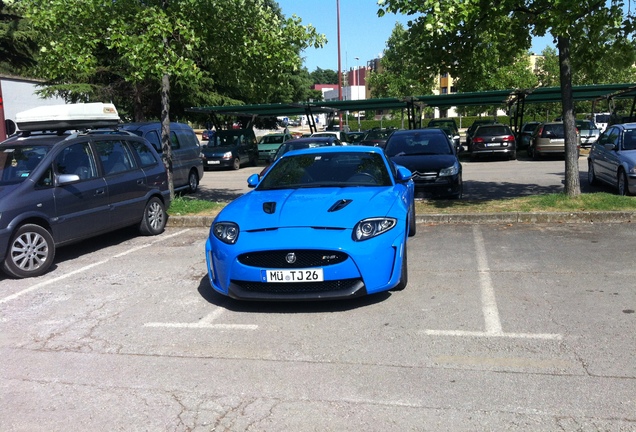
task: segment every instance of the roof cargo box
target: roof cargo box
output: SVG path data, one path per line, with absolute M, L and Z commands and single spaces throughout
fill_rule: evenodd
M 117 126 L 120 120 L 116 109 L 114 105 L 109 103 L 86 103 L 82 104 L 50 105 L 38 107 L 25 111 L 16 114 L 16 122 L 19 129 L 23 131 L 64 130 Z

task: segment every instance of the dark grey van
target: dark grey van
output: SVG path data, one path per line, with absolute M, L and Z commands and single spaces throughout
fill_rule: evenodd
M 256 167 L 258 160 L 258 147 L 256 138 L 252 129 L 232 129 L 230 130 L 221 130 L 217 131 L 214 137 L 207 142 L 202 148 L 202 155 L 205 168 L 209 169 L 224 168 L 231 168 L 237 170 L 243 165 L 248 164 Z
M 173 184 L 175 190 L 186 190 L 191 193 L 196 192 L 200 181 L 204 173 L 200 145 L 197 136 L 190 126 L 182 123 L 170 122 L 170 136 L 173 165 Z M 126 130 L 144 138 L 150 142 L 158 153 L 161 155 L 162 151 L 161 138 L 161 123 L 157 122 L 142 122 L 140 123 L 130 123 L 119 125 L 120 129 Z

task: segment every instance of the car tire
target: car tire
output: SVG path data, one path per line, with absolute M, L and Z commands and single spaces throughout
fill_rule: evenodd
M 19 227 L 12 236 L 8 246 L 7 254 L 2 264 L 2 267 L 5 273 L 15 278 L 24 278 L 40 276 L 48 270 L 54 260 L 55 252 L 55 246 L 53 238 L 50 232 L 39 225 L 33 224 L 26 224 Z
M 623 196 L 628 196 L 630 195 L 628 187 L 628 179 L 626 174 L 621 168 L 618 172 L 617 177 L 617 189 L 618 195 Z
M 390 290 L 392 291 L 401 291 L 405 289 L 408 283 L 408 273 L 407 250 L 406 241 L 405 239 L 404 250 L 404 257 L 402 263 L 400 280 L 395 287 Z
M 414 200 L 411 205 L 411 213 L 409 221 L 409 225 L 408 236 L 411 237 L 415 236 L 417 227 L 416 226 L 416 222 L 415 205 Z
M 190 171 L 188 179 L 188 192 L 190 193 L 194 193 L 197 191 L 199 184 L 199 179 L 197 174 L 195 170 L 194 169 Z
M 240 168 L 240 157 L 239 159 L 238 157 L 233 160 L 232 169 L 235 170 L 239 170 Z
M 595 174 L 593 164 L 590 160 L 588 163 L 588 184 L 591 185 L 595 185 L 599 182 L 598 181 Z
M 142 235 L 149 236 L 161 234 L 164 230 L 167 222 L 167 215 L 164 204 L 158 197 L 152 197 L 147 203 L 139 226 L 139 230 Z

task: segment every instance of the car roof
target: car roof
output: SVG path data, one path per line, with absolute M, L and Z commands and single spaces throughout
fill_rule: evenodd
M 161 122 L 134 122 L 132 123 L 125 123 L 118 125 L 118 128 L 128 130 L 144 130 L 142 131 L 152 130 L 157 128 L 157 126 L 161 127 Z M 170 129 L 192 129 L 187 124 L 176 122 L 170 122 Z
M 292 141 L 293 143 L 304 142 L 330 142 L 335 140 L 338 138 L 334 135 L 330 135 L 332 136 L 323 136 L 305 137 L 296 139 Z
M 401 130 L 397 130 L 390 136 L 408 135 L 415 134 L 413 133 L 417 133 L 432 134 L 430 135 L 437 134 L 441 134 L 445 136 L 447 136 L 446 135 L 442 129 L 436 127 L 434 128 L 430 127 L 432 128 L 412 129 Z

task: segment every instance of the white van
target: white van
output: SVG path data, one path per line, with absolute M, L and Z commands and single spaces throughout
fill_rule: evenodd
M 592 118 L 591 119 L 596 125 L 598 129 L 600 129 L 601 133 L 604 132 L 608 125 L 610 120 L 611 114 L 607 112 L 608 113 L 596 113 L 592 114 Z

